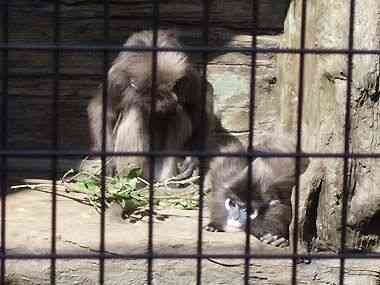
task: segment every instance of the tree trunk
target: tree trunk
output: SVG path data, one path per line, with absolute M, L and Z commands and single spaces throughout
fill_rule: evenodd
M 305 54 L 303 114 L 302 123 L 302 148 L 303 152 L 334 153 L 344 153 L 345 115 L 348 66 L 348 57 L 344 54 Z M 340 247 L 341 220 L 343 184 L 343 159 L 333 158 L 318 159 L 314 158 L 310 168 L 301 180 L 299 234 L 304 243 L 316 237 L 328 247 L 336 249 Z M 358 248 L 379 249 L 380 219 L 380 192 L 378 188 L 380 184 L 380 161 L 373 158 L 350 160 L 348 170 L 348 192 L 347 248 Z M 353 59 L 351 103 L 351 131 L 349 135 L 350 152 L 369 154 L 380 151 L 380 111 L 379 92 L 380 78 L 379 55 L 354 55 Z M 348 49 L 349 36 L 350 1 L 340 0 L 322 0 L 318 1 L 307 1 L 306 48 L 339 49 Z M 280 68 L 278 90 L 281 100 L 281 117 L 282 127 L 291 132 L 296 133 L 299 72 L 299 55 L 291 54 L 283 54 L 278 57 Z M 380 2 L 376 0 L 368 1 L 356 1 L 354 23 L 354 49 L 380 49 Z M 285 23 L 285 30 L 282 45 L 287 48 L 299 48 L 301 28 L 301 0 L 296 0 L 291 3 Z

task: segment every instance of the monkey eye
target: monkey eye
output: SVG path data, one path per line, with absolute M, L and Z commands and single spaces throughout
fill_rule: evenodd
M 225 208 L 228 210 L 232 209 L 230 208 L 234 208 L 236 207 L 236 203 L 232 200 L 233 199 L 227 198 L 225 202 Z

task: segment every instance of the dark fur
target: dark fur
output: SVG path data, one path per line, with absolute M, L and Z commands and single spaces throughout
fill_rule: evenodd
M 251 197 L 251 204 L 252 212 L 258 210 L 258 215 L 255 219 L 251 220 L 251 233 L 259 238 L 268 233 L 286 238 L 290 235 L 288 229 L 291 219 L 291 196 L 292 188 L 295 184 L 295 159 L 291 158 L 256 158 L 252 163 L 251 186 L 249 189 Z M 210 211 L 210 224 L 205 228 L 209 230 L 230 231 L 226 224 L 227 220 L 227 212 L 224 206 L 225 201 L 228 197 L 242 207 L 246 207 L 248 196 L 248 164 L 247 159 L 234 157 L 219 157 L 210 162 L 209 178 L 211 183 L 211 196 L 209 205 Z M 265 136 L 260 139 L 260 143 L 253 146 L 256 151 L 270 153 L 290 153 L 295 152 L 295 144 L 286 136 Z M 217 146 L 216 150 L 220 152 L 244 152 L 245 150 L 240 142 L 235 138 L 229 136 L 222 145 Z M 309 159 L 301 159 L 301 174 L 305 171 L 309 163 Z
M 202 107 L 201 81 L 199 73 L 190 63 L 186 55 L 181 52 L 157 52 L 155 99 L 155 111 L 153 123 L 154 139 L 153 151 L 176 151 L 185 150 L 186 146 L 191 146 L 191 149 L 199 149 L 203 142 L 203 134 L 208 134 L 208 116 L 204 116 L 204 122 L 200 122 Z M 108 100 L 106 134 L 107 150 L 120 152 L 127 151 L 138 152 L 150 150 L 149 122 L 151 114 L 152 63 L 153 57 L 151 52 L 137 52 L 128 51 L 120 53 L 113 63 L 108 73 Z M 99 151 L 102 144 L 102 87 L 100 87 L 88 107 L 89 123 L 93 149 Z M 113 164 L 118 175 L 126 175 L 131 168 L 138 167 L 142 169 L 145 177 L 149 178 L 149 158 L 143 157 L 120 156 L 113 159 Z M 172 157 L 156 158 L 155 171 L 156 180 L 165 180 L 178 174 L 179 170 L 177 168 L 178 158 Z M 125 47 L 151 47 L 153 34 L 147 31 L 134 34 L 125 43 Z M 174 33 L 169 31 L 158 31 L 157 47 L 176 48 L 181 47 Z M 196 159 L 187 159 L 182 170 L 182 176 L 190 176 L 197 164 Z M 207 104 L 206 110 L 208 114 L 212 113 L 212 107 Z
M 251 220 L 251 233 L 255 236 L 259 238 L 265 236 L 266 234 L 270 234 L 279 238 L 283 237 L 288 240 L 289 238 L 289 227 L 291 220 L 292 215 L 292 211 L 291 206 L 280 202 L 279 200 L 275 202 L 264 206 L 259 209 L 258 215 L 255 219 Z

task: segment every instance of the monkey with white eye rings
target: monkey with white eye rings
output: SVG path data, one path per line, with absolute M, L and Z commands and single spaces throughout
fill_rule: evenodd
M 155 86 L 152 86 L 152 73 L 153 55 L 151 51 L 122 51 L 114 61 L 108 72 L 107 81 L 107 103 L 105 133 L 106 137 L 106 150 L 118 152 L 145 152 L 150 151 L 151 139 L 150 126 L 152 126 L 154 140 L 153 151 L 172 151 L 199 150 L 207 139 L 210 123 L 210 116 L 213 112 L 212 107 L 212 87 L 208 83 L 208 89 L 205 109 L 203 103 L 200 74 L 192 64 L 186 54 L 180 51 L 157 51 L 156 56 L 156 67 Z M 198 158 L 190 157 L 183 158 L 175 157 L 156 157 L 154 167 L 155 181 L 164 181 L 170 178 L 183 179 L 190 177 L 198 166 Z M 99 152 L 102 148 L 102 123 L 103 86 L 100 86 L 88 106 L 89 127 L 92 144 L 92 150 Z M 107 168 L 107 174 L 127 175 L 131 169 L 138 168 L 142 170 L 144 178 L 150 179 L 150 157 L 140 156 L 114 156 Z M 153 31 L 144 31 L 131 35 L 124 46 L 136 48 L 148 48 L 153 46 Z M 158 31 L 157 38 L 157 48 L 182 48 L 174 31 Z M 154 115 L 151 117 L 152 88 L 155 88 Z M 206 114 L 202 117 L 201 113 L 204 109 Z M 154 119 L 150 125 L 150 118 Z
M 292 189 L 295 184 L 295 159 L 287 157 L 259 157 L 254 159 L 251 166 L 251 187 L 248 188 L 248 162 L 246 158 L 238 157 L 221 157 L 211 160 L 208 174 L 211 185 L 211 194 L 209 200 L 210 222 L 204 229 L 211 231 L 238 231 L 245 230 L 245 222 L 248 218 L 246 210 L 249 190 L 251 199 L 250 233 L 265 243 L 281 247 L 288 245 L 289 227 L 292 216 L 291 197 Z M 260 142 L 254 146 L 256 151 L 264 153 L 291 153 L 295 151 L 295 144 L 287 135 L 265 135 L 260 138 Z M 217 152 L 244 152 L 243 146 L 237 139 L 230 136 L 223 144 L 214 146 Z M 305 171 L 310 160 L 302 157 L 300 165 L 301 174 Z
M 273 200 L 267 206 L 260 209 L 252 209 L 252 213 L 249 217 L 250 221 L 250 233 L 259 238 L 264 243 L 278 247 L 285 247 L 289 245 L 289 225 L 291 221 L 291 206 L 282 204 L 277 200 Z M 247 208 L 236 203 L 228 197 L 225 201 L 225 208 L 227 215 L 225 225 L 222 231 L 229 232 L 245 231 L 247 220 Z M 219 228 L 209 224 L 205 229 L 209 231 L 221 231 Z

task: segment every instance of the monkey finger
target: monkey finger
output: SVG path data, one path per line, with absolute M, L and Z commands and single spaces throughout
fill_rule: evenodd
M 273 234 L 267 234 L 263 236 L 262 239 L 259 239 L 263 242 L 267 244 L 270 244 L 278 239 L 278 237 L 276 236 L 271 235 Z
M 180 172 L 182 172 L 186 169 L 187 163 L 188 165 L 190 161 L 188 160 L 191 158 L 187 157 L 180 163 L 178 163 L 178 168 Z
M 272 200 L 269 202 L 269 206 L 275 206 L 279 204 L 280 204 L 282 203 L 278 200 Z
M 172 180 L 176 181 L 190 178 L 193 174 L 195 171 L 195 170 L 199 163 L 197 158 L 191 157 L 186 157 L 186 158 L 183 163 L 179 167 L 180 174 L 179 174 L 170 180 Z
M 194 169 L 186 169 L 186 170 L 182 172 L 176 176 L 170 179 L 170 180 L 175 181 L 177 181 L 187 179 L 191 177 L 194 171 Z
M 272 234 L 268 233 L 260 237 L 260 240 L 263 241 L 272 237 Z
M 276 247 L 284 247 L 288 246 L 288 241 L 284 238 L 282 237 L 272 242 L 270 245 L 272 245 Z
M 199 162 L 197 158 L 189 156 L 187 156 L 184 160 L 179 166 L 179 171 L 182 172 L 183 172 L 190 168 L 190 169 L 194 169 L 197 165 L 198 167 Z

